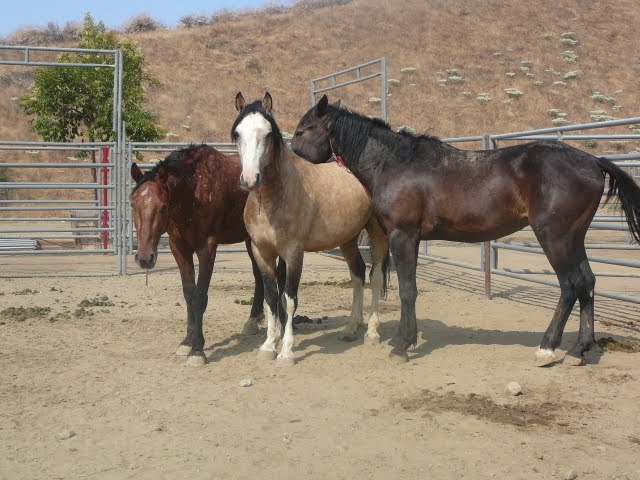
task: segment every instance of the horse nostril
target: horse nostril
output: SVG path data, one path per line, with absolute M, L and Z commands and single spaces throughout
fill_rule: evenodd
M 151 253 L 149 259 L 149 264 L 153 265 L 155 262 L 155 258 L 156 258 L 154 253 Z
M 260 173 L 257 173 L 256 175 L 255 186 L 258 186 L 259 185 L 260 177 Z

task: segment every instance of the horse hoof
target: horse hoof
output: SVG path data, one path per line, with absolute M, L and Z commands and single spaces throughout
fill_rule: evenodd
M 536 352 L 535 358 L 536 356 L 535 365 L 538 367 L 543 367 L 548 366 L 556 362 L 557 360 L 555 356 L 554 351 L 550 349 L 543 349 L 539 348 Z
M 257 319 L 249 319 L 245 325 L 244 326 L 241 333 L 243 335 L 255 335 L 260 333 L 260 328 L 259 328 Z
M 175 353 L 178 356 L 188 356 L 191 350 L 191 347 L 188 345 L 181 344 L 178 348 Z
M 376 334 L 377 335 L 366 335 L 364 340 L 365 344 L 372 345 L 380 345 L 381 341 L 380 336 Z
M 204 354 L 200 354 L 190 355 L 187 359 L 187 366 L 192 367 L 202 367 L 206 365 L 206 358 Z
M 562 363 L 564 364 L 562 365 L 573 366 L 581 366 L 585 364 L 585 360 L 583 356 L 577 356 L 570 353 L 567 353 L 564 358 Z
M 269 350 L 264 350 L 260 349 L 259 351 L 258 349 L 258 358 L 259 360 L 268 361 L 272 361 L 277 358 L 276 357 L 277 355 L 275 351 Z
M 394 350 L 392 350 L 389 354 L 389 358 L 392 363 L 397 364 L 403 364 L 408 362 L 408 356 L 406 352 L 398 352 Z
M 352 342 L 356 341 L 358 337 L 356 333 L 347 332 L 343 332 L 338 336 L 339 340 L 346 342 Z
M 286 357 L 278 356 L 276 362 L 276 366 L 286 368 L 295 366 L 296 362 L 295 358 L 293 357 Z

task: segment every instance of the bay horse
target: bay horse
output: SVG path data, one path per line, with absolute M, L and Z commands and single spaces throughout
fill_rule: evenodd
M 378 324 L 378 305 L 381 293 L 385 292 L 388 254 L 388 241 L 373 215 L 369 198 L 354 176 L 336 164 L 314 165 L 295 156 L 286 146 L 273 115 L 272 96 L 267 92 L 263 99 L 247 105 L 241 93 L 236 95 L 235 106 L 239 113 L 231 129 L 231 137 L 237 144 L 242 166 L 239 182 L 250 191 L 244 212 L 244 221 L 252 241 L 253 252 L 263 278 L 265 302 L 264 312 L 267 325 L 267 338 L 259 350 L 259 357 L 275 359 L 278 342 L 282 334 L 280 324 L 275 318 L 281 308 L 287 317 L 281 351 L 277 356 L 278 364 L 284 366 L 295 365 L 293 321 L 298 299 L 298 290 L 305 251 L 319 251 L 339 246 L 349 268 L 354 287 L 351 316 L 341 335 L 341 340 L 354 341 L 358 327 L 363 324 L 363 298 L 365 275 L 365 266 L 358 249 L 357 238 L 362 229 L 367 228 L 371 241 L 372 268 L 371 272 L 372 308 L 365 340 L 374 343 L 379 343 Z M 286 264 L 286 276 L 284 286 L 280 290 L 282 302 L 278 301 L 276 262 L 278 255 Z
M 137 230 L 138 248 L 135 260 L 141 268 L 151 269 L 155 266 L 158 256 L 157 248 L 160 236 L 168 232 L 170 249 L 179 268 L 187 311 L 187 334 L 177 350 L 176 355 L 188 355 L 187 366 L 203 366 L 206 361 L 203 349 L 205 343 L 202 321 L 208 302 L 208 292 L 218 245 L 245 242 L 252 265 L 255 282 L 253 302 L 249 318 L 244 326 L 243 333 L 248 334 L 258 333 L 258 322 L 263 318 L 263 283 L 250 246 L 250 240 L 243 221 L 243 213 L 248 193 L 237 184 L 241 169 L 238 156 L 227 156 L 207 145 L 194 145 L 173 152 L 144 174 L 134 162 L 131 167 L 131 175 L 136 184 L 131 194 L 134 222 Z M 197 282 L 195 278 L 194 252 L 197 256 L 199 265 Z
M 576 300 L 580 303 L 580 323 L 577 341 L 564 358 L 565 363 L 576 366 L 584 361 L 583 354 L 594 346 L 594 295 L 595 277 L 588 262 L 584 242 L 587 230 L 598 208 L 604 188 L 605 175 L 609 175 L 608 200 L 617 193 L 634 239 L 640 243 L 640 189 L 631 177 L 609 160 L 596 157 L 558 141 L 538 141 L 487 151 L 466 151 L 457 149 L 433 137 L 393 131 L 386 123 L 328 103 L 328 97 L 324 97 L 300 119 L 291 144 L 294 152 L 312 162 L 321 163 L 334 156 L 338 157 L 370 192 L 375 214 L 389 238 L 391 250 L 397 270 L 401 303 L 401 317 L 395 345 L 389 356 L 396 361 L 407 361 L 407 348 L 417 343 L 415 303 L 417 295 L 416 272 L 419 240 L 450 240 L 460 242 L 483 242 L 503 237 L 530 225 L 558 278 L 561 291 L 558 305 L 536 353 L 536 364 L 542 367 L 556 362 L 555 349 L 559 346 L 564 328 Z

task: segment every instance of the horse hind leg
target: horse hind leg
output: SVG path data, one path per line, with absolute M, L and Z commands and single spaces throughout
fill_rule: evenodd
M 372 294 L 371 312 L 367 324 L 367 331 L 365 335 L 365 343 L 376 345 L 380 343 L 380 336 L 378 331 L 379 325 L 379 300 L 385 289 L 384 280 L 388 266 L 389 245 L 389 241 L 387 237 L 374 219 L 376 225 L 371 228 L 368 228 L 370 240 L 372 268 L 371 267 L 370 279 Z
M 587 230 L 577 233 L 549 230 L 536 233 L 549 261 L 556 272 L 560 284 L 561 294 L 555 312 L 536 353 L 536 366 L 546 366 L 556 362 L 555 349 L 560 345 L 563 332 L 576 300 L 580 299 L 581 307 L 581 320 L 578 344 L 571 351 L 570 357 L 566 359 L 568 364 L 582 363 L 582 353 L 593 345 L 593 288 L 595 284 L 595 278 L 589 266 L 584 247 L 584 237 Z M 564 241 L 558 240 L 561 236 L 565 237 Z
M 264 300 L 264 287 L 259 268 L 253 254 L 250 239 L 245 242 L 248 255 L 251 261 L 254 280 L 254 296 L 249 318 L 245 323 L 242 330 L 242 335 L 255 335 L 260 333 L 259 323 L 264 320 L 264 308 L 263 304 Z
M 357 329 L 364 326 L 363 317 L 364 287 L 366 268 L 365 264 L 358 250 L 357 237 L 347 243 L 339 247 L 348 266 L 353 284 L 353 291 L 352 308 L 349 322 L 340 334 L 338 339 L 348 342 L 354 342 L 357 338 Z
M 562 364 L 573 366 L 583 365 L 584 361 L 584 353 L 592 348 L 595 344 L 594 321 L 594 296 L 595 278 L 585 254 L 576 271 L 579 276 L 575 282 L 576 290 L 580 305 L 580 324 L 577 342 L 567 353 Z

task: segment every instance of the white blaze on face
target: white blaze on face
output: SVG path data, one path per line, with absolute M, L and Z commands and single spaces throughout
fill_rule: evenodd
M 261 114 L 256 112 L 246 116 L 236 127 L 236 132 L 238 135 L 238 151 L 241 159 L 242 167 L 242 177 L 249 188 L 255 186 L 260 168 L 267 150 L 267 137 L 271 132 L 271 125 Z

